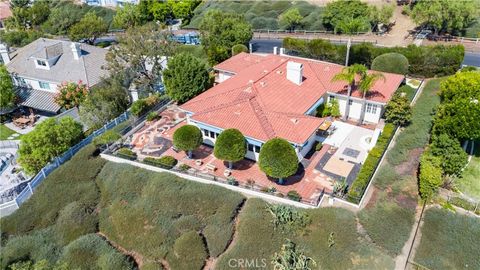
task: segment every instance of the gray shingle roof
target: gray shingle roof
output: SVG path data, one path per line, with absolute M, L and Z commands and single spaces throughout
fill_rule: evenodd
M 101 78 L 108 76 L 108 71 L 101 68 L 106 64 L 105 56 L 107 52 L 105 49 L 85 44 L 81 44 L 82 55 L 79 60 L 74 59 L 74 55 L 70 46 L 72 42 L 68 41 L 40 38 L 16 51 L 11 60 L 7 65 L 9 72 L 17 74 L 24 77 L 52 82 L 60 83 L 65 81 L 76 82 L 80 80 L 89 86 L 92 86 L 100 82 Z M 48 70 L 35 68 L 34 58 L 46 59 L 59 56 L 60 56 L 53 66 Z
M 54 98 L 56 94 L 51 92 L 27 88 L 17 88 L 17 94 L 20 99 L 19 105 L 21 105 L 32 108 L 40 110 L 45 111 L 56 113 L 62 108 L 56 103 Z

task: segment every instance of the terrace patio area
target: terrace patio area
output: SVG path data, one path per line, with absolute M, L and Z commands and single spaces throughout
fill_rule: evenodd
M 173 104 L 164 111 L 160 113 L 161 119 L 147 124 L 132 135 L 130 143 L 133 147 L 132 150 L 137 153 L 138 159 L 142 160 L 146 157 L 152 157 L 171 156 L 178 160 L 178 165 L 185 164 L 189 166 L 192 171 L 214 176 L 218 179 L 235 179 L 241 186 L 254 187 L 263 191 L 274 190 L 285 195 L 290 191 L 295 190 L 305 200 L 316 201 L 323 192 L 328 193 L 333 193 L 335 182 L 346 182 L 349 186 L 354 181 L 368 152 L 370 140 L 373 134 L 373 130 L 337 121 L 332 124 L 334 131 L 323 138 L 318 136 L 318 140 L 323 142 L 322 148 L 318 151 L 312 150 L 299 164 L 299 168 L 296 174 L 284 179 L 284 184 L 279 184 L 277 180 L 269 177 L 261 170 L 256 162 L 248 159 L 234 163 L 232 169 L 228 169 L 228 163 L 218 159 L 213 154 L 213 146 L 203 145 L 193 152 L 192 158 L 188 158 L 187 153 L 173 149 L 173 133 L 180 127 L 186 124 L 185 114 Z

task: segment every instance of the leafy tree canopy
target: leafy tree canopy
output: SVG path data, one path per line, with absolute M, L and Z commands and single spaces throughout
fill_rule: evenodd
M 82 121 L 87 127 L 95 129 L 102 126 L 122 113 L 128 108 L 129 101 L 129 97 L 126 89 L 119 78 L 112 77 L 105 80 L 99 85 L 92 88 L 84 102 L 80 105 L 79 110 L 80 117 Z
M 163 73 L 163 77 L 167 95 L 172 99 L 180 103 L 184 103 L 194 97 L 206 90 L 210 85 L 209 73 L 205 64 L 203 61 L 189 53 L 180 53 L 169 59 L 167 66 Z
M 374 59 L 371 66 L 371 69 L 386 72 L 400 74 L 404 75 L 408 73 L 409 64 L 408 60 L 404 55 L 397 53 L 387 53 L 379 56 Z
M 175 147 L 181 150 L 186 151 L 190 151 L 194 150 L 199 147 L 202 143 L 203 139 L 200 129 L 195 126 L 191 125 L 186 125 L 179 128 L 174 132 L 173 137 L 173 143 Z
M 160 82 L 161 77 L 163 70 L 161 63 L 167 58 L 173 55 L 176 49 L 176 43 L 170 37 L 170 33 L 158 28 L 155 24 L 150 24 L 138 27 L 130 28 L 119 39 L 119 44 L 111 48 L 106 57 L 107 61 L 107 68 L 113 73 L 121 73 L 128 72 L 139 92 L 148 93 L 154 92 Z
M 385 108 L 385 115 L 386 121 L 395 125 L 406 126 L 411 120 L 412 115 L 412 111 L 407 96 L 403 93 L 395 93 L 391 100 L 387 104 Z
M 113 27 L 117 28 L 126 29 L 130 28 L 131 27 L 139 26 L 143 24 L 142 19 L 142 15 L 136 5 L 128 3 L 124 5 L 122 6 L 124 7 L 117 7 L 115 17 L 114 15 L 113 22 Z
M 72 146 L 80 141 L 83 137 L 82 125 L 70 117 L 66 117 L 59 120 L 52 118 L 47 119 L 36 126 L 34 130 L 22 137 L 19 150 L 20 155 L 18 161 L 27 173 L 33 174 L 38 172 L 44 166 L 54 158 L 60 155 L 66 151 Z
M 273 138 L 265 143 L 261 148 L 259 158 L 259 165 L 261 170 L 271 177 L 278 178 L 285 178 L 294 174 L 295 174 L 298 168 L 298 158 L 292 145 L 287 141 L 283 139 L 279 138 Z
M 242 160 L 247 152 L 247 145 L 246 140 L 243 134 L 239 130 L 235 129 L 227 129 L 222 131 L 216 140 L 214 148 L 214 155 L 219 159 L 231 162 L 234 162 Z
M 438 136 L 434 136 L 432 141 L 431 148 L 431 153 L 441 159 L 441 165 L 444 174 L 453 176 L 453 175 L 457 176 L 461 175 L 462 170 L 466 164 L 468 159 L 468 156 L 461 146 L 459 141 L 457 139 L 453 138 L 446 134 L 442 134 Z
M 88 43 L 93 45 L 96 39 L 97 38 L 104 34 L 108 31 L 108 26 L 106 22 L 102 18 L 98 16 L 93 12 L 89 12 L 77 23 L 70 28 L 69 33 L 70 38 L 75 41 L 79 41 L 85 39 Z
M 457 1 L 455 0 L 421 0 L 416 3 L 411 13 L 411 16 L 418 25 L 434 27 L 433 28 L 436 34 L 440 31 L 453 31 L 453 32 L 464 29 L 474 21 L 475 21 L 479 6 L 472 0 Z
M 328 3 L 326 7 L 322 16 L 322 22 L 327 28 L 335 31 L 339 31 L 345 33 L 351 33 L 368 30 L 370 27 L 370 9 L 368 4 L 364 3 L 359 0 L 349 0 L 347 1 L 335 1 Z
M 232 56 L 236 55 L 242 52 L 247 52 L 245 53 L 249 52 L 249 49 L 243 44 L 237 44 L 232 47 Z
M 231 49 L 235 44 L 247 44 L 253 36 L 251 25 L 247 23 L 244 17 L 234 13 L 224 12 L 218 10 L 209 10 L 202 20 L 199 27 L 202 43 L 206 51 L 210 64 L 216 64 L 230 57 Z
M 480 72 L 460 72 L 445 80 L 441 85 L 440 94 L 442 102 L 437 111 L 434 123 L 434 134 L 439 134 L 446 133 L 459 139 L 479 139 L 480 137 L 480 112 Z
M 286 11 L 279 16 L 279 22 L 280 26 L 284 29 L 293 30 L 295 30 L 296 27 L 300 26 L 302 21 L 303 17 L 300 13 L 300 12 L 298 8 L 291 8 Z
M 16 95 L 14 91 L 14 87 L 13 82 L 5 66 L 4 65 L 0 65 L 0 112 L 5 109 L 7 109 L 13 107 L 15 101 Z

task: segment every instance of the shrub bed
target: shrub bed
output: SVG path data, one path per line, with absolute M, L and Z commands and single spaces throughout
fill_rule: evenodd
M 174 157 L 170 156 L 164 156 L 160 158 L 156 158 L 146 157 L 143 161 L 148 164 L 151 165 L 167 169 L 170 169 L 174 167 L 177 163 L 178 162 Z
M 462 62 L 464 57 L 464 48 L 462 45 L 448 46 L 443 45 L 429 46 L 421 46 L 411 45 L 407 47 L 394 47 L 390 48 L 384 47 L 376 47 L 372 44 L 368 43 L 356 44 L 351 46 L 350 57 L 350 64 L 358 63 L 370 66 L 375 58 L 386 53 L 397 53 L 406 57 L 409 63 L 408 74 L 429 77 L 449 75 L 456 73 Z M 336 45 L 324 40 L 303 40 L 291 38 L 285 38 L 283 41 L 283 47 L 298 55 L 336 63 L 343 64 L 346 54 L 346 45 Z
M 117 152 L 117 156 L 119 156 L 119 157 L 131 160 L 136 160 L 137 156 L 137 154 L 128 148 L 124 148 L 126 147 L 119 149 Z
M 387 147 L 393 135 L 396 128 L 393 124 L 386 124 L 382 133 L 379 137 L 377 142 L 375 146 L 370 151 L 355 180 L 349 190 L 347 199 L 352 202 L 358 203 L 360 200 L 373 174 L 379 163 L 381 158 Z
M 302 198 L 299 193 L 295 190 L 292 190 L 288 192 L 287 195 L 288 198 L 294 201 L 300 202 Z

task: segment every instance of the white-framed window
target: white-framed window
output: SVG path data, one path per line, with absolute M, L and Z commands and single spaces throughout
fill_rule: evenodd
M 209 135 L 209 134 L 208 130 L 204 129 L 203 128 L 203 132 L 204 136 L 208 137 Z
M 40 60 L 36 60 L 38 66 L 42 66 L 46 67 L 47 66 L 46 61 Z
M 350 99 L 349 102 L 349 106 L 351 106 L 353 104 L 353 100 Z
M 50 88 L 50 84 L 46 82 L 39 81 L 39 84 L 40 88 L 49 90 Z
M 377 112 L 377 106 L 376 104 L 372 104 L 368 103 L 366 107 L 366 112 L 372 114 L 376 114 Z
M 260 148 L 262 147 L 248 143 L 248 151 L 255 152 L 255 153 L 259 153 L 260 152 Z
M 331 95 L 329 97 L 330 102 L 331 100 L 335 100 L 335 96 Z

